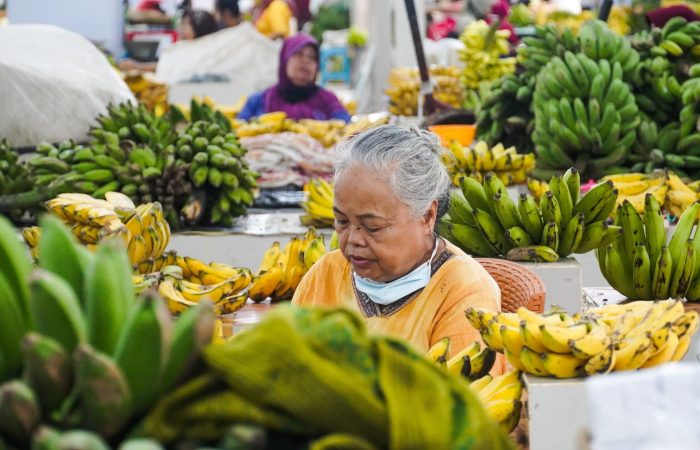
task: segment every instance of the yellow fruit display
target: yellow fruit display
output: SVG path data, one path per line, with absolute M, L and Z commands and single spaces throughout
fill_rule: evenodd
M 521 399 L 523 388 L 519 370 L 510 371 L 495 377 L 488 375 L 496 359 L 496 352 L 488 347 L 482 348 L 480 341 L 476 341 L 448 359 L 450 344 L 450 338 L 444 338 L 432 346 L 424 357 L 455 376 L 467 380 L 484 406 L 489 416 L 509 432 L 513 430 L 518 424 L 522 407 Z
M 506 185 L 525 183 L 529 172 L 535 167 L 535 154 L 518 154 L 514 147 L 505 148 L 500 143 L 490 148 L 485 141 L 480 141 L 470 147 L 465 147 L 453 140 L 448 148 L 450 152 L 443 157 L 443 161 L 449 170 L 454 186 L 460 186 L 461 177 L 468 176 L 474 178 L 481 182 L 485 174 L 492 172 Z
M 164 82 L 159 80 L 152 74 L 135 71 L 131 71 L 123 74 L 123 79 L 127 85 L 139 102 L 144 104 L 148 109 L 153 111 L 157 109 L 164 111 L 168 109 L 168 85 Z
M 330 227 L 334 224 L 333 201 L 333 184 L 322 179 L 311 179 L 304 187 L 304 191 L 307 195 L 307 199 L 301 204 L 306 213 L 301 216 L 301 223 L 308 226 L 323 227 Z
M 639 301 L 622 304 L 613 304 L 591 309 L 584 313 L 571 316 L 559 310 L 538 314 L 521 307 L 516 313 L 495 313 L 469 308 L 466 313 L 468 321 L 479 330 L 488 346 L 498 352 L 505 353 L 510 364 L 534 375 L 561 378 L 572 378 L 615 371 L 633 370 L 681 360 L 687 351 L 687 343 L 697 330 L 700 320 L 697 312 L 684 310 L 682 301 L 676 300 Z
M 389 112 L 394 115 L 401 116 L 417 116 L 418 100 L 421 82 L 418 68 L 393 68 L 389 77 L 389 87 L 386 91 L 390 101 Z M 430 77 L 433 88 L 433 95 L 436 100 L 454 107 L 460 107 L 464 97 L 463 89 L 459 81 L 460 72 L 458 68 L 453 66 L 432 66 L 429 70 Z
M 127 247 L 130 262 L 135 265 L 152 258 L 158 258 L 165 252 L 170 238 L 170 228 L 164 217 L 161 205 L 157 202 L 148 203 L 137 206 L 126 195 L 116 192 L 106 192 L 104 201 L 85 194 L 75 193 L 62 194 L 46 202 L 47 209 L 69 226 L 72 232 L 80 242 L 91 248 L 104 239 L 116 237 L 123 239 Z M 40 237 L 40 228 L 32 227 L 21 231 L 34 256 L 39 257 L 36 250 Z
M 466 47 L 460 51 L 460 58 L 464 65 L 460 78 L 462 86 L 468 90 L 477 90 L 483 82 L 496 80 L 504 76 L 515 72 L 516 58 L 507 56 L 511 53 L 510 45 L 508 39 L 512 33 L 508 30 L 498 30 L 498 21 L 491 25 L 482 20 L 468 24 L 460 38 Z
M 265 253 L 263 260 L 254 277 L 248 291 L 248 295 L 254 302 L 260 302 L 270 298 L 274 302 L 291 299 L 300 281 L 305 274 L 326 252 L 323 235 L 318 235 L 312 226 L 304 236 L 294 237 L 282 248 L 279 242 L 275 242 Z

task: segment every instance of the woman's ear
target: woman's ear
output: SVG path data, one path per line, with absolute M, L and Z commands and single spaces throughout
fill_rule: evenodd
M 434 231 L 437 218 L 438 201 L 434 199 L 423 217 L 423 222 L 427 229 L 426 232 L 427 235 L 432 235 Z

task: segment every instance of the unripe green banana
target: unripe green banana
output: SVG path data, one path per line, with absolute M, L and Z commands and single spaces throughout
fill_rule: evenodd
M 475 209 L 473 214 L 479 228 L 489 244 L 501 254 L 505 254 L 512 246 L 506 237 L 503 229 L 496 219 L 483 210 Z
M 491 257 L 499 256 L 499 253 L 486 239 L 479 229 L 465 225 L 455 223 L 449 226 L 451 232 L 454 239 L 453 243 L 469 254 L 474 256 Z
M 637 297 L 637 298 L 651 300 L 652 294 L 652 279 L 651 277 L 649 256 L 645 245 L 643 243 L 637 245 L 634 255 L 633 266 L 633 281 Z
M 21 343 L 24 367 L 23 379 L 38 397 L 41 409 L 45 417 L 50 417 L 52 413 L 58 409 L 70 391 L 73 379 L 71 358 L 64 348 L 55 340 L 31 331 L 23 338 Z
M 681 253 L 681 257 L 678 261 L 674 261 L 674 269 L 673 276 L 671 280 L 670 293 L 671 298 L 678 299 L 684 298 L 689 288 L 692 281 L 691 277 L 694 271 L 695 261 L 693 239 L 688 239 L 682 249 Z
M 35 394 L 27 384 L 19 380 L 13 380 L 0 385 L 0 435 L 11 440 L 13 444 L 19 448 L 29 448 L 31 436 L 34 430 L 39 426 L 41 419 L 41 413 L 37 399 Z

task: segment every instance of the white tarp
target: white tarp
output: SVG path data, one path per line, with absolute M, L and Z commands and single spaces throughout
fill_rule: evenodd
M 96 116 L 106 111 L 107 104 L 135 101 L 129 89 L 109 63 L 104 55 L 88 40 L 77 34 L 58 27 L 46 25 L 8 25 L 0 28 L 0 139 L 5 138 L 15 147 L 33 146 L 42 141 L 56 142 L 67 139 L 86 140 L 90 126 L 95 124 Z
M 273 41 L 261 34 L 247 21 L 239 25 L 213 33 L 194 40 L 177 42 L 163 52 L 158 63 L 156 73 L 157 77 L 171 85 L 186 82 L 193 78 L 208 75 L 218 75 L 227 77 L 233 89 L 237 91 L 237 96 L 248 95 L 277 83 L 277 71 L 281 41 Z

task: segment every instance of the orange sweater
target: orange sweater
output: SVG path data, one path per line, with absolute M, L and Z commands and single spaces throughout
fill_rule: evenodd
M 441 339 L 447 337 L 451 339 L 450 354 L 455 354 L 474 341 L 481 340 L 479 332 L 470 325 L 465 316 L 465 310 L 470 306 L 496 311 L 500 311 L 500 291 L 496 283 L 479 263 L 447 241 L 445 250 L 453 255 L 434 273 L 426 287 L 418 295 L 392 314 L 367 317 L 354 291 L 351 266 L 339 250 L 329 253 L 316 263 L 302 280 L 294 295 L 293 304 L 301 306 L 342 307 L 355 311 L 365 316 L 370 333 L 392 335 L 409 341 L 418 352 L 424 353 Z M 505 358 L 498 357 L 493 373 L 501 373 L 505 367 Z

